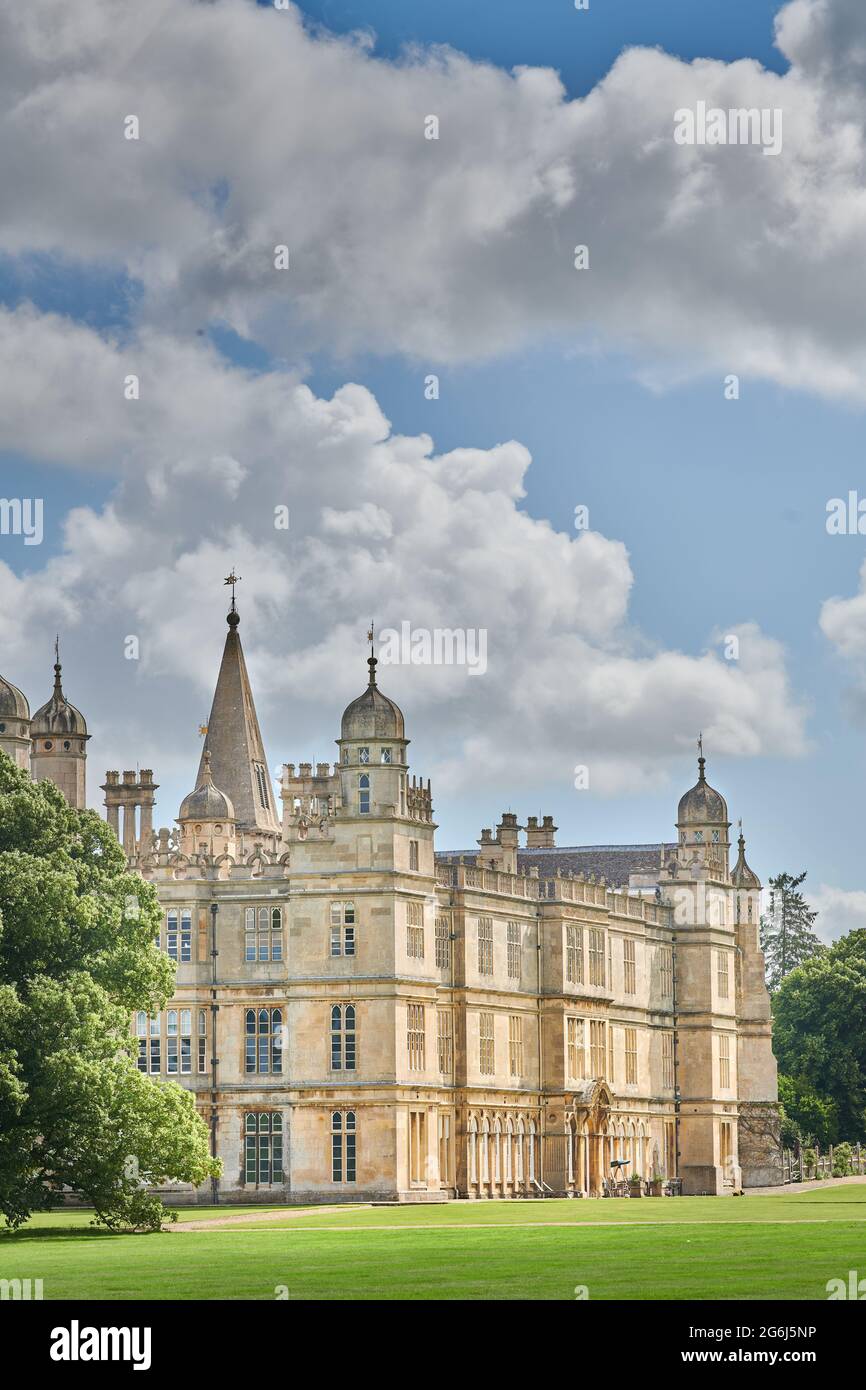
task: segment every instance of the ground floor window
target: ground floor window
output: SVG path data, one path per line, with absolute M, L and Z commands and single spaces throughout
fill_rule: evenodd
M 257 1112 L 245 1114 L 245 1184 L 250 1185 L 265 1185 L 283 1181 L 283 1116 L 277 1112 Z
M 409 1115 L 409 1170 L 410 1182 L 414 1185 L 426 1185 L 427 1177 L 427 1148 L 426 1111 L 411 1111 Z
M 676 1148 L 675 1125 L 673 1121 L 666 1121 L 664 1125 L 665 1157 L 666 1176 L 671 1177 L 677 1176 L 677 1163 Z
M 356 1117 L 354 1111 L 334 1111 L 331 1117 L 331 1143 L 332 1181 L 336 1183 L 354 1183 L 356 1179 Z
M 733 1127 L 731 1123 L 722 1121 L 720 1125 L 720 1164 L 724 1173 L 724 1180 L 728 1182 L 733 1181 L 733 1168 L 734 1164 L 733 1147 Z
M 440 1113 L 438 1120 L 439 1148 L 439 1168 L 440 1186 L 447 1187 L 452 1184 L 451 1163 L 451 1115 Z

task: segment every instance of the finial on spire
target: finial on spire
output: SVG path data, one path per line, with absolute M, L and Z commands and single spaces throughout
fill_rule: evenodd
M 235 586 L 241 580 L 241 576 L 236 575 L 233 567 L 231 573 L 224 580 L 224 585 L 230 585 L 232 590 L 231 603 L 231 607 L 226 619 L 230 627 L 236 628 L 240 621 L 236 606 Z
M 378 663 L 377 659 L 374 652 L 374 637 L 375 629 L 372 619 L 367 634 L 367 639 L 370 643 L 370 657 L 368 658 L 369 676 L 369 684 L 371 687 L 376 685 L 375 669 Z
M 56 694 L 62 696 L 61 679 L 61 666 L 59 652 L 59 634 L 56 634 L 55 641 L 54 688 Z
M 706 760 L 703 753 L 702 731 L 697 738 L 698 747 L 699 781 L 705 781 L 705 764 Z

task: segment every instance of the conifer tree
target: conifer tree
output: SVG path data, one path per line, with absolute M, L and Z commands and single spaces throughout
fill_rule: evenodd
M 812 927 L 819 913 L 810 907 L 799 887 L 808 875 L 804 871 L 796 877 L 784 872 L 769 880 L 770 896 L 768 911 L 761 916 L 760 931 L 761 946 L 764 954 L 768 989 L 773 993 L 790 972 L 805 961 L 819 954 L 826 949 Z

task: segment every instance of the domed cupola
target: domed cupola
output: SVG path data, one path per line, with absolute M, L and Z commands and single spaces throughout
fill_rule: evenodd
M 59 642 L 55 642 L 54 688 L 50 700 L 33 715 L 31 723 L 31 772 L 35 780 L 51 780 L 60 788 L 70 805 L 81 810 L 86 806 L 86 743 L 89 739 L 86 722 L 81 712 L 66 699 L 62 686 Z
M 231 799 L 214 785 L 211 770 L 211 754 L 206 750 L 204 754 L 203 765 L 196 789 L 185 797 L 181 805 L 178 817 L 178 821 L 234 821 L 235 813 Z
M 368 658 L 369 680 L 367 689 L 347 706 L 343 714 L 341 724 L 341 741 L 346 741 L 391 739 L 401 741 L 405 739 L 404 717 L 398 706 L 378 689 L 376 681 L 377 658 L 373 654 Z
M 10 682 L 0 676 L 0 749 L 7 754 L 16 765 L 27 771 L 30 767 L 30 711 L 28 701 L 22 692 Z
M 54 689 L 50 700 L 33 715 L 31 729 L 33 737 L 74 735 L 78 738 L 88 738 L 86 721 L 80 711 L 67 700 L 62 688 L 60 656 L 54 664 Z
M 214 785 L 211 769 L 211 754 L 205 749 L 195 790 L 184 798 L 177 818 L 181 828 L 181 847 L 184 853 L 190 854 L 201 851 L 214 855 L 234 852 L 236 834 L 235 811 L 231 798 Z
M 698 781 L 679 801 L 677 821 L 678 839 L 678 861 L 683 868 L 698 867 L 708 871 L 722 882 L 729 882 L 729 825 L 727 804 L 723 796 L 708 784 L 706 778 L 702 742 L 699 738 Z
M 30 718 L 29 704 L 23 693 L 14 685 L 0 676 L 0 719 L 16 721 L 24 720 L 29 722 Z
M 705 775 L 705 766 L 706 760 L 701 753 L 698 760 L 699 772 L 698 782 L 680 799 L 678 807 L 677 825 L 681 830 L 691 826 L 728 825 L 728 810 L 724 797 L 707 783 Z

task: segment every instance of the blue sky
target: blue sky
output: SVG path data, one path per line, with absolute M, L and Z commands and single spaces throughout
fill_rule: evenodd
M 324 398 L 351 380 L 370 389 L 398 435 L 431 434 L 438 452 L 520 441 L 533 456 L 520 509 L 572 537 L 575 505 L 589 506 L 592 529 L 626 546 L 634 578 L 627 617 L 638 648 L 699 656 L 734 626 L 752 623 L 783 646 L 792 700 L 806 707 L 805 742 L 798 750 L 767 734 L 757 756 L 732 756 L 707 745 L 711 778 L 746 822 L 752 864 L 761 874 L 808 869 L 811 881 L 850 895 L 862 887 L 859 815 L 853 787 L 861 764 L 866 717 L 857 714 L 863 675 L 818 626 L 822 604 L 830 597 L 856 595 L 864 542 L 860 536 L 829 537 L 824 524 L 827 499 L 866 485 L 862 456 L 863 408 L 859 400 L 780 379 L 784 372 L 744 373 L 738 402 L 723 399 L 721 362 L 693 362 L 691 371 L 647 385 L 653 354 L 607 331 L 592 342 L 556 328 L 501 351 L 431 355 L 423 341 L 411 352 L 372 332 L 369 346 L 322 336 L 293 348 L 275 337 L 265 315 L 229 329 L 221 312 L 196 318 L 194 309 L 181 330 L 185 344 L 213 343 L 227 363 L 255 374 L 293 370 Z M 773 45 L 773 19 L 782 6 L 761 0 L 592 1 L 589 13 L 576 13 L 569 0 L 408 5 L 402 0 L 313 0 L 300 6 L 315 38 L 318 23 L 337 33 L 371 30 L 374 57 L 400 62 L 407 45 L 447 44 L 475 60 L 508 70 L 517 65 L 555 67 L 571 99 L 589 94 L 627 46 L 656 47 L 683 60 L 753 58 L 772 73 L 787 73 L 789 62 Z M 0 249 L 0 301 L 61 316 L 125 347 L 135 342 L 148 296 L 122 256 L 44 250 Z M 690 747 L 699 729 L 681 729 L 681 753 L 666 749 L 665 776 L 605 795 L 578 794 L 571 788 L 571 764 L 590 756 L 577 733 L 557 776 L 541 776 L 536 792 L 522 771 L 513 804 L 522 814 L 553 812 L 564 844 L 645 841 L 671 835 L 677 797 L 693 780 Z M 65 464 L 18 439 L 0 457 L 2 494 L 44 496 L 47 538 L 38 553 L 4 537 L 0 557 L 15 575 L 25 576 L 65 553 L 62 520 L 72 508 L 102 509 L 115 495 L 119 480 L 103 460 L 81 449 Z M 271 762 L 325 755 L 342 703 L 339 681 L 311 714 L 297 714 L 269 690 L 274 682 L 263 659 L 265 692 L 259 701 Z M 504 807 L 501 768 L 488 789 L 480 766 L 469 791 L 436 800 L 441 848 L 468 847 Z M 441 758 L 441 728 L 412 709 L 400 686 L 420 770 Z M 167 806 L 186 791 L 182 759 L 160 774 Z M 48 650 L 58 616 L 43 602 L 30 637 Z M 106 678 L 81 670 L 73 698 L 95 700 Z M 112 732 L 111 756 L 119 739 L 140 737 L 133 713 Z M 424 400 L 423 377 L 434 368 L 441 378 L 440 400 Z M 194 506 L 182 518 L 191 544 L 202 523 Z M 98 729 L 94 727 L 92 787 L 101 779 Z M 219 651 L 202 647 L 201 666 L 215 670 Z M 227 169 L 224 200 L 232 211 L 233 184 Z M 510 737 L 521 742 L 520 716 L 514 712 Z M 163 671 L 155 690 L 171 691 L 171 676 Z M 191 697 L 182 706 L 188 727 Z

